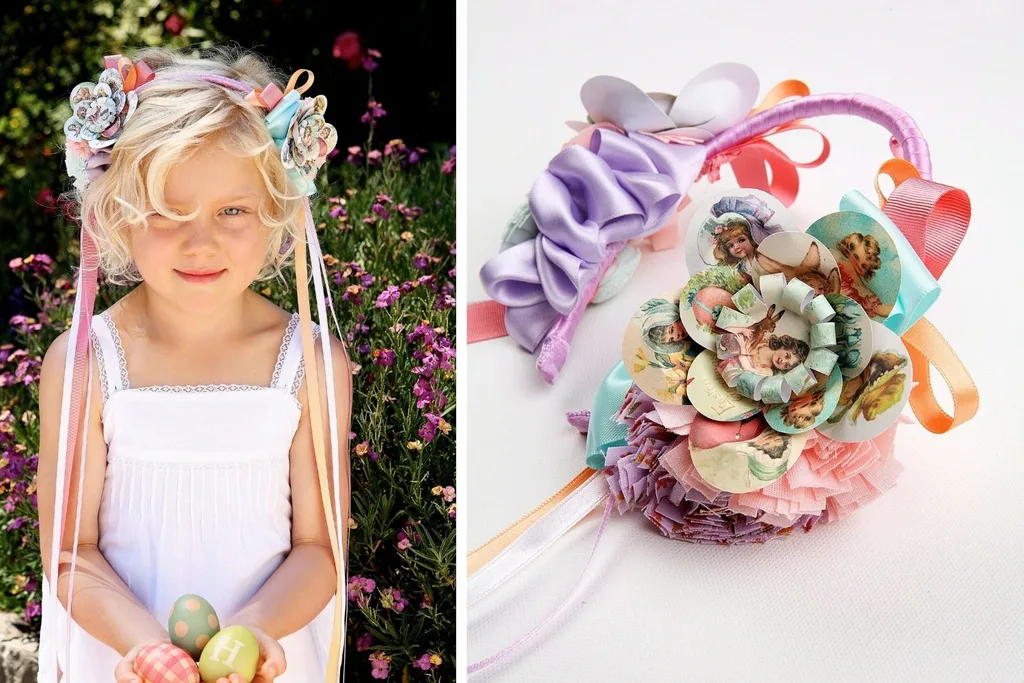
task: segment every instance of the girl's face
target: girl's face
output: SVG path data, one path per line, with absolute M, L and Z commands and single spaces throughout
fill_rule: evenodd
M 191 308 L 213 309 L 242 294 L 256 278 L 264 263 L 267 236 L 258 215 L 260 203 L 270 198 L 254 160 L 235 156 L 214 145 L 199 152 L 170 170 L 165 188 L 165 198 L 170 211 L 187 216 L 198 209 L 196 217 L 186 222 L 177 222 L 157 214 L 149 205 L 148 228 L 134 228 L 131 235 L 132 257 L 147 286 L 167 298 Z
M 778 349 L 773 352 L 772 361 L 774 367 L 779 370 L 786 371 L 790 370 L 801 362 L 797 356 L 791 349 Z
M 661 336 L 661 340 L 665 343 L 677 343 L 683 341 L 686 337 L 685 330 L 680 320 L 675 322 L 663 329 Z
M 752 257 L 754 253 L 754 245 L 750 238 L 745 234 L 741 234 L 729 240 L 726 244 L 727 249 L 729 254 L 735 258 L 740 259 L 744 259 Z

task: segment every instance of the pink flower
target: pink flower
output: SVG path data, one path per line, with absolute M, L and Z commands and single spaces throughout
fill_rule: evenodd
M 367 155 L 367 159 L 371 164 L 381 162 L 382 154 L 380 150 L 371 150 Z
M 425 653 L 417 659 L 413 661 L 412 666 L 421 670 L 426 671 L 430 670 L 432 666 L 429 653 Z
M 456 493 L 454 487 L 450 486 L 446 486 L 442 491 L 443 498 L 447 502 L 451 502 L 455 499 Z
M 175 36 L 179 35 L 183 29 L 186 23 L 184 18 L 177 14 L 173 14 L 167 18 L 164 23 L 164 28 L 171 34 Z
M 353 69 L 357 68 L 362 64 L 363 58 L 363 51 L 358 34 L 353 31 L 346 31 L 337 36 L 333 45 L 332 54 L 336 59 L 340 59 L 346 62 L 348 68 Z
M 389 674 L 389 669 L 391 660 L 390 656 L 378 651 L 369 656 L 372 668 L 371 675 L 377 679 L 386 679 Z
M 44 212 L 51 215 L 56 213 L 57 207 L 57 198 L 52 189 L 48 187 L 42 189 L 37 196 L 37 203 L 43 207 Z
M 372 644 L 372 637 L 370 633 L 366 632 L 357 639 L 356 643 L 357 651 L 364 651 L 368 649 Z
M 397 544 L 398 550 L 402 551 L 406 550 L 412 546 L 412 543 L 404 533 L 399 533 L 400 539 Z
M 454 144 L 450 149 L 450 157 L 442 164 L 441 171 L 446 174 L 450 175 L 455 172 L 456 162 L 456 147 Z
M 381 596 L 380 599 L 382 608 L 386 609 L 390 609 L 396 612 L 402 612 L 408 604 L 408 600 L 402 597 L 401 592 L 395 588 L 387 588 L 380 591 Z

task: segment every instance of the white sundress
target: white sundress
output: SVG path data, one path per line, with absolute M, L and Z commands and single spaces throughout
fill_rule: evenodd
M 117 330 L 107 311 L 93 317 L 92 341 L 101 374 L 103 435 L 107 446 L 107 465 L 99 515 L 99 550 L 143 606 L 163 625 L 175 600 L 186 593 L 197 593 L 209 601 L 221 619 L 227 618 L 248 601 L 282 563 L 291 549 L 291 505 L 289 451 L 302 412 L 297 395 L 304 373 L 297 314 L 292 315 L 283 338 L 270 386 L 210 385 L 130 387 L 123 347 Z M 275 680 L 279 683 L 313 683 L 323 681 L 332 631 L 334 597 L 309 625 L 279 640 L 287 656 L 287 671 Z M 63 678 L 66 683 L 112 683 L 119 654 L 72 622 L 70 675 Z M 64 636 L 67 613 L 58 601 L 56 623 L 47 623 L 45 605 L 40 642 L 39 683 L 55 683 L 54 648 L 64 669 Z M 44 578 L 44 597 L 50 592 Z

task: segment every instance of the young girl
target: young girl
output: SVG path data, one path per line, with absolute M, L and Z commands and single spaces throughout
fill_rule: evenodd
M 255 683 L 337 681 L 344 624 L 345 539 L 349 505 L 347 441 L 351 403 L 351 378 L 345 346 L 310 321 L 305 248 L 308 239 L 321 325 L 326 311 L 322 263 L 306 195 L 337 135 L 322 119 L 326 102 L 301 99 L 256 56 L 218 49 L 197 60 L 159 49 L 145 50 L 72 93 L 76 113 L 68 123 L 70 172 L 75 176 L 82 216 L 82 260 L 74 323 L 49 347 L 40 380 L 41 441 L 38 478 L 41 542 L 45 580 L 39 681 L 51 683 L 65 677 L 76 683 L 143 683 L 133 664 L 143 646 L 169 640 L 167 621 L 173 602 L 194 592 L 212 603 L 223 625 L 242 624 L 255 633 L 261 650 Z M 250 289 L 254 281 L 275 277 L 291 256 L 295 260 L 300 314 L 288 313 Z M 97 261 L 109 281 L 138 285 L 100 315 L 92 316 Z M 218 683 L 243 681 L 236 673 Z
M 716 220 L 716 224 L 713 230 L 715 244 L 713 254 L 719 265 L 735 265 L 744 273 L 749 274 L 753 272 L 755 251 L 756 247 L 751 234 L 750 225 L 746 218 L 738 214 L 726 214 Z

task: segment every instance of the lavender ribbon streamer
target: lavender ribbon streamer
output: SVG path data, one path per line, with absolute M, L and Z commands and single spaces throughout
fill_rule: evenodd
M 489 260 L 480 271 L 486 294 L 507 307 L 505 320 L 510 336 L 532 353 L 558 319 L 571 314 L 588 282 L 595 276 L 610 244 L 639 238 L 658 230 L 694 181 L 705 159 L 704 146 L 667 144 L 642 133 L 623 134 L 599 128 L 592 137 L 588 148 L 572 144 L 556 156 L 531 188 L 529 206 L 539 231 L 533 239 L 512 246 Z

